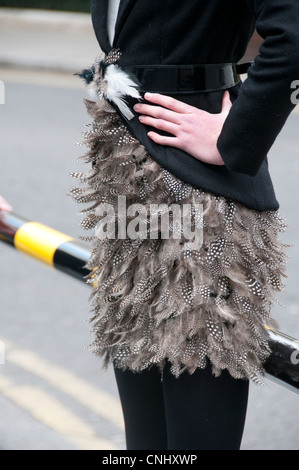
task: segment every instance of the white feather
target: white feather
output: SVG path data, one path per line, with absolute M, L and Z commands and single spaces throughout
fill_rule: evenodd
M 99 98 L 99 88 L 93 84 L 88 86 L 88 94 L 91 100 L 97 101 Z
M 138 86 L 131 77 L 118 66 L 111 63 L 107 68 L 104 79 L 107 85 L 106 89 L 104 93 L 106 98 L 114 103 L 119 109 L 122 114 L 130 121 L 134 116 L 130 109 L 125 102 L 125 96 L 130 96 L 134 98 L 140 99 L 141 95 L 137 89 Z

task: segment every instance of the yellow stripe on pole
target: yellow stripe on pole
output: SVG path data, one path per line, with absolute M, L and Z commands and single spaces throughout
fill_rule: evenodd
M 53 260 L 55 252 L 60 245 L 68 241 L 72 241 L 75 240 L 71 237 L 37 222 L 28 222 L 19 228 L 14 237 L 14 244 L 15 248 L 28 254 L 52 266 L 54 266 Z

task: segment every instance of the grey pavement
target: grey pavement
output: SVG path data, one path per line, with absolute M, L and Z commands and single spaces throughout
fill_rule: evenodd
M 99 361 L 86 348 L 90 342 L 88 302 L 89 291 L 87 286 L 0 243 L 0 290 L 1 302 L 0 325 L 0 341 L 5 350 L 5 364 L 0 366 L 0 450 L 60 450 L 125 449 L 122 416 L 113 372 L 103 370 Z M 74 183 L 67 173 L 83 169 L 77 159 L 85 150 L 72 144 L 81 140 L 84 123 L 89 122 L 82 100 L 86 94 L 80 82 L 71 74 L 90 63 L 99 51 L 93 35 L 88 15 L 49 14 L 0 9 L 0 78 L 5 84 L 5 105 L 0 105 L 1 152 L 0 191 L 12 204 L 16 213 L 30 220 L 35 220 L 76 238 L 83 234 L 79 226 L 79 209 L 66 194 Z M 298 241 L 299 213 L 298 179 L 299 175 L 298 142 L 299 115 L 296 110 L 291 116 L 269 155 L 270 168 L 282 214 L 290 225 L 284 240 L 294 245 L 289 251 L 288 277 L 286 281 L 287 294 L 279 297 L 283 305 L 275 307 L 274 315 L 284 333 L 299 339 L 299 245 Z M 242 450 L 299 450 L 299 399 L 297 395 L 268 380 L 265 387 L 252 386 Z M 72 59 L 66 66 L 65 50 Z
M 12 66 L 53 71 L 75 72 L 91 64 L 100 52 L 92 27 L 90 15 L 81 13 L 52 12 L 41 10 L 24 10 L 4 8 L 0 8 L 0 66 Z

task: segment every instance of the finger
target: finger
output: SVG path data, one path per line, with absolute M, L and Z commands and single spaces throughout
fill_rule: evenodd
M 0 197 L 0 210 L 5 211 L 12 211 L 13 209 L 11 205 L 1 196 Z
M 232 103 L 230 99 L 230 94 L 228 90 L 226 90 L 223 97 L 222 106 L 222 112 L 224 113 L 228 113 L 231 107 L 232 107 Z
M 147 115 L 157 119 L 159 119 L 171 122 L 176 124 L 180 124 L 181 118 L 180 114 L 177 113 L 158 106 L 154 106 L 145 104 L 138 104 L 134 106 L 134 110 L 139 113 L 143 115 Z
M 169 146 L 179 148 L 179 141 L 177 137 L 171 137 L 163 136 L 157 133 L 151 131 L 151 132 L 148 133 L 148 137 L 156 143 L 165 146 Z
M 193 107 L 174 98 L 168 96 L 155 93 L 146 93 L 145 95 L 145 99 L 150 102 L 164 107 L 177 113 L 187 114 L 193 112 Z
M 11 206 L 7 203 L 3 203 L 5 204 L 1 204 L 0 209 L 0 211 L 11 212 L 13 210 L 12 206 Z
M 179 127 L 178 125 L 171 122 L 160 119 L 156 119 L 148 116 L 140 116 L 139 119 L 141 123 L 146 125 L 166 132 L 174 135 L 178 135 L 177 134 Z

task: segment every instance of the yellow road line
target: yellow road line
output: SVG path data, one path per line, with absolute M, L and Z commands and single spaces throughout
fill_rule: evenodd
M 96 413 L 103 418 L 112 423 L 122 430 L 124 429 L 123 415 L 119 401 L 106 392 L 97 387 L 91 385 L 68 370 L 49 361 L 39 356 L 34 352 L 16 347 L 11 342 L 4 339 L 6 357 L 6 361 L 14 364 L 46 381 L 48 383 L 70 396 L 82 405 Z
M 34 418 L 58 433 L 77 446 L 82 450 L 118 450 L 113 444 L 107 440 L 97 437 L 92 427 L 87 424 L 81 419 L 75 415 L 57 400 L 38 387 L 23 385 L 16 385 L 9 379 L 5 378 L 0 375 L 0 392 L 7 398 L 12 401 L 18 406 L 30 413 Z

